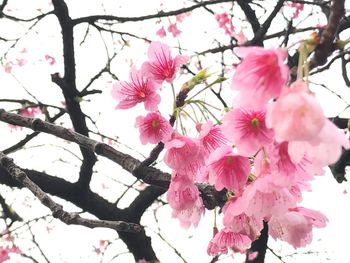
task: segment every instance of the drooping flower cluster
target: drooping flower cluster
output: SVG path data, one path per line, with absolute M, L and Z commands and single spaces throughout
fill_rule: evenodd
M 343 148 L 349 148 L 349 141 L 341 131 L 325 117 L 321 107 L 305 82 L 299 80 L 287 87 L 289 71 L 286 64 L 287 51 L 282 49 L 266 49 L 259 47 L 239 48 L 234 52 L 242 58 L 232 78 L 231 85 L 232 89 L 238 92 L 238 98 L 234 99 L 233 107 L 215 125 L 203 114 L 205 121 L 199 123 L 197 116 L 193 118 L 198 135 L 190 137 L 180 122 L 181 129 L 174 129 L 158 111 L 160 85 L 165 82 L 172 83 L 180 66 L 188 60 L 183 56 L 171 57 L 170 47 L 155 41 L 150 46 L 148 53 L 149 61 L 145 62 L 139 71 L 132 71 L 130 82 L 118 82 L 114 87 L 113 94 L 119 102 L 117 107 L 123 109 L 130 108 L 141 102 L 145 103 L 146 110 L 153 110 L 144 117 L 137 117 L 136 126 L 140 132 L 141 143 L 164 143 L 164 163 L 173 171 L 169 188 L 166 197 L 175 217 L 179 219 L 183 227 L 197 226 L 204 211 L 203 201 L 197 183 L 207 183 L 214 186 L 217 191 L 226 190 L 228 199 L 222 210 L 223 229 L 215 231 L 206 251 L 213 256 L 219 253 L 228 253 L 229 249 L 243 254 L 259 236 L 264 224 L 268 224 L 269 233 L 273 238 L 285 241 L 296 247 L 304 246 L 312 241 L 312 228 L 326 226 L 327 218 L 319 212 L 301 207 L 302 192 L 311 189 L 309 181 L 317 175 L 324 175 L 323 167 L 333 163 L 338 159 Z M 172 119 L 181 118 L 180 111 L 194 101 L 186 100 L 187 94 L 202 80 L 206 80 L 207 76 L 205 71 L 183 85 L 177 99 L 185 101 L 173 112 Z M 206 101 L 196 105 L 208 111 Z M 251 257 L 256 256 L 253 251 Z

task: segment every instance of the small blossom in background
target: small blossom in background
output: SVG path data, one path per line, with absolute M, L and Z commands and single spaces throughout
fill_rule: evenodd
M 179 30 L 177 26 L 177 23 L 172 23 L 168 26 L 167 31 L 172 34 L 175 39 L 177 37 L 183 32 Z
M 164 26 L 163 26 L 156 32 L 156 36 L 157 35 L 162 38 L 164 38 L 167 34 L 164 28 Z
M 50 64 L 48 65 L 52 66 L 56 63 L 56 59 L 53 57 L 47 54 L 45 56 L 45 60 Z
M 225 11 L 224 13 L 216 14 L 215 15 L 215 19 L 216 19 L 218 23 L 220 28 L 224 29 L 226 35 L 233 36 L 235 32 L 235 28 L 232 23 L 232 21 L 228 14 Z

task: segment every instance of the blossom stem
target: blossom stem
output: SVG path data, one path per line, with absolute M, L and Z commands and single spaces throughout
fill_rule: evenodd
M 225 78 L 220 77 L 220 78 L 217 79 L 213 82 L 209 84 L 200 90 L 189 98 L 189 100 L 191 100 L 198 95 L 209 88 L 210 88 L 214 85 L 223 81 L 227 79 Z

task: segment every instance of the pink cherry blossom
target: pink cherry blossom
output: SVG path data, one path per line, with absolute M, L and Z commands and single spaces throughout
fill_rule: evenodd
M 236 108 L 225 115 L 223 119 L 222 129 L 225 136 L 235 144 L 239 153 L 244 156 L 250 156 L 254 154 L 263 146 L 268 144 L 272 142 L 273 135 L 273 131 L 267 128 L 265 124 L 265 111 L 260 111 L 246 110 L 242 108 Z
M 249 250 L 248 255 L 248 260 L 253 261 L 256 257 L 257 259 L 258 253 L 257 251 L 251 252 Z
M 171 52 L 170 48 L 166 45 L 160 42 L 152 42 L 149 47 L 148 51 L 148 55 L 149 61 L 144 63 L 142 66 L 142 70 L 149 78 L 154 80 L 158 82 L 161 82 L 165 80 L 170 83 L 176 78 L 176 74 L 180 67 L 188 61 L 188 56 L 178 55 L 174 58 L 171 56 Z
M 177 24 L 176 23 L 172 23 L 168 26 L 167 30 L 170 34 L 171 32 L 174 38 L 175 38 L 181 34 L 183 32 L 181 31 L 177 28 Z
M 12 71 L 12 69 L 14 65 L 14 63 L 10 61 L 11 62 L 7 62 L 4 66 L 4 69 L 6 73 L 11 73 Z
M 166 37 L 166 32 L 164 28 L 164 26 L 162 26 L 156 33 L 157 36 L 162 37 L 160 38 Z
M 194 175 L 199 168 L 202 164 L 202 157 L 200 153 L 200 149 L 198 141 L 195 140 L 189 137 L 178 134 L 173 134 L 172 139 L 165 143 L 165 149 L 167 150 L 164 157 L 164 162 L 171 168 L 175 170 L 184 172 Z
M 45 59 L 49 64 L 50 66 L 54 65 L 56 63 L 56 59 L 53 57 L 47 54 L 45 55 Z
M 211 240 L 208 245 L 207 249 L 207 253 L 209 256 L 213 256 L 213 257 L 219 254 L 227 254 L 228 250 L 227 251 L 227 247 L 220 247 L 215 243 Z
M 138 71 L 132 66 L 130 74 L 130 82 L 122 81 L 118 81 L 113 85 L 112 94 L 113 98 L 118 101 L 117 109 L 128 109 L 133 107 L 139 103 L 143 103 L 146 110 L 154 111 L 157 110 L 158 105 L 160 102 L 160 96 L 155 92 L 159 88 L 159 84 L 149 79 L 139 71 Z
M 233 153 L 231 146 L 222 146 L 213 152 L 209 157 L 207 161 L 208 177 L 209 183 L 215 185 L 215 188 L 219 191 L 226 188 L 232 191 L 237 191 L 241 189 L 246 183 L 250 172 L 250 166 L 249 159 L 247 158 Z
M 269 105 L 266 116 L 266 126 L 274 129 L 277 138 L 281 140 L 291 141 L 294 140 L 299 141 L 306 140 L 310 140 L 316 136 L 320 132 L 326 121 L 324 114 L 320 105 L 316 100 L 314 96 L 307 91 L 307 85 L 301 81 L 297 81 L 288 89 L 286 89 L 276 102 Z
M 297 162 L 292 161 L 290 154 L 289 156 L 288 148 L 289 142 L 276 143 L 278 142 L 274 142 L 265 148 L 264 152 L 259 152 L 256 157 L 254 163 L 254 171 L 256 175 L 264 174 L 268 173 L 270 177 L 274 184 L 283 187 L 287 187 L 295 184 L 299 182 L 312 180 L 314 175 L 319 175 L 323 174 L 323 171 L 320 171 L 313 166 L 310 160 L 308 160 L 305 156 Z
M 167 194 L 167 200 L 169 204 L 173 209 L 178 210 L 183 210 L 192 208 L 195 204 L 196 201 L 199 197 L 199 190 L 195 185 L 192 180 L 189 179 L 186 175 L 182 175 L 178 173 L 173 174 Z
M 273 98 L 277 98 L 280 94 L 288 78 L 288 67 L 284 63 L 287 56 L 287 51 L 283 49 L 265 49 L 261 47 L 241 47 L 234 50 L 237 55 L 243 58 L 243 61 L 237 67 L 232 79 L 232 88 L 240 91 L 239 100 L 236 100 L 237 106 L 241 106 L 245 108 L 259 109 L 263 109 L 268 101 Z
M 186 229 L 190 227 L 192 225 L 195 227 L 197 227 L 202 215 L 204 214 L 205 210 L 201 197 L 198 197 L 195 202 L 193 206 L 187 209 L 181 210 L 177 210 L 175 208 L 172 212 L 172 216 L 179 219 L 181 227 L 185 228 Z
M 17 63 L 16 64 L 21 67 L 25 65 L 27 62 L 27 60 L 23 58 L 19 59 L 16 59 Z
M 251 240 L 254 240 L 258 238 L 263 227 L 263 218 L 256 218 L 253 214 L 252 216 L 248 216 L 244 213 L 237 215 L 233 215 L 230 213 L 230 209 L 235 206 L 234 198 L 233 198 L 227 202 L 223 208 L 223 215 L 224 213 L 223 222 L 225 227 L 229 227 L 233 232 L 241 234 L 248 236 Z
M 268 174 L 261 175 L 253 182 L 246 187 L 236 198 L 233 205 L 229 208 L 229 213 L 233 216 L 237 216 L 244 213 L 248 216 L 254 216 L 257 220 L 270 218 L 273 215 L 277 215 L 285 213 L 291 207 L 295 207 L 302 199 L 301 194 L 301 190 L 307 186 L 297 184 L 284 187 L 274 184 L 273 178 Z
M 228 143 L 227 139 L 224 136 L 221 130 L 220 126 L 214 126 L 212 122 L 208 121 L 207 123 L 202 124 L 198 124 L 197 123 L 196 128 L 199 132 L 199 140 L 201 148 L 202 148 L 205 155 L 208 155 L 213 151 L 219 147 Z
M 268 223 L 269 225 L 269 234 L 275 239 L 280 239 L 285 241 L 294 246 L 295 248 L 302 247 L 312 242 L 312 231 L 313 227 L 321 228 L 326 226 L 327 219 L 324 215 L 317 211 L 312 210 L 301 207 L 296 208 L 291 209 L 286 213 L 279 216 L 272 216 Z
M 302 10 L 303 12 L 304 8 L 304 4 L 302 3 L 288 3 L 288 5 L 292 10 L 293 8 L 293 13 L 292 18 L 294 19 L 298 18 Z
M 288 151 L 292 159 L 297 161 L 302 157 L 300 156 L 306 155 L 312 162 L 316 166 L 323 167 L 335 163 L 340 157 L 342 152 L 342 148 L 348 149 L 350 148 L 349 139 L 346 138 L 345 134 L 338 129 L 332 122 L 326 119 L 325 124 L 319 133 L 315 137 L 308 141 L 294 141 L 289 143 Z
M 163 26 L 156 32 L 156 36 L 157 35 L 162 38 L 164 38 L 166 35 L 167 34 L 164 28 L 164 26 Z
M 38 115 L 42 113 L 41 108 L 38 106 L 26 106 L 22 108 L 18 111 L 18 115 L 19 114 L 26 117 L 34 118 Z M 11 124 L 9 124 L 10 129 L 13 130 L 17 130 L 17 128 L 23 129 L 22 128 L 22 127 Z
M 153 144 L 159 143 L 161 141 L 165 141 L 169 139 L 173 131 L 173 129 L 169 122 L 157 112 L 149 112 L 145 117 L 141 116 L 136 118 L 136 127 L 139 128 L 140 134 L 140 139 L 142 144 L 152 143 Z
M 236 252 L 245 253 L 245 252 L 250 246 L 252 241 L 248 236 L 236 233 L 235 233 L 229 228 L 224 228 L 214 236 L 212 240 L 210 242 L 207 251 L 209 255 L 214 256 L 218 254 L 219 253 L 227 254 L 229 248 Z
M 226 35 L 233 36 L 233 35 L 235 32 L 235 27 L 233 26 L 231 18 L 230 18 L 226 12 L 219 14 L 215 14 L 215 19 L 216 19 L 218 23 L 220 28 L 224 29 Z
M 34 118 L 35 117 L 39 114 L 41 114 L 42 111 L 41 111 L 40 107 L 36 106 L 32 107 L 25 107 L 19 110 L 19 114 L 26 117 L 30 117 Z
M 308 224 L 308 223 L 304 216 L 297 212 L 291 211 L 279 216 L 272 216 L 268 223 L 269 227 L 269 233 L 275 240 L 278 239 L 285 241 L 292 245 L 296 248 L 304 246 L 309 243 L 310 243 L 312 238 L 311 233 L 312 229 L 312 225 Z
M 191 15 L 191 12 L 186 12 L 184 13 L 183 13 L 176 15 L 176 21 L 179 22 L 183 22 L 185 18 Z
M 12 257 L 8 254 L 14 253 L 15 254 L 21 254 L 22 252 L 17 246 L 12 244 L 11 246 L 7 245 L 8 246 L 1 246 L 0 249 L 0 262 L 4 262 L 10 259 Z
M 316 227 L 321 228 L 325 227 L 328 221 L 327 217 L 320 212 L 318 211 L 302 207 L 295 207 L 297 208 L 288 209 L 291 211 L 295 211 L 300 213 L 307 219 L 309 223 Z

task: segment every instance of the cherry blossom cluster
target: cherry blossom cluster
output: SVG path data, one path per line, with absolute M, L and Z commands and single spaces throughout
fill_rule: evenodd
M 215 14 L 215 18 L 220 28 L 224 30 L 225 34 L 236 39 L 239 44 L 241 44 L 247 41 L 246 37 L 245 36 L 242 31 L 238 30 L 237 29 L 233 24 L 232 19 L 228 14 L 227 12 L 222 12 L 224 13 L 219 13 Z
M 19 254 L 23 253 L 21 251 L 13 242 L 14 241 L 12 236 L 6 230 L 2 232 L 1 235 L 2 236 L 0 240 L 1 244 L 0 249 L 0 262 L 4 262 L 10 260 L 11 258 L 11 254 Z
M 287 3 L 288 9 L 294 10 L 293 11 L 292 19 L 294 19 L 298 18 L 300 14 L 304 9 L 304 3 L 297 3 L 291 2 L 293 3 Z
M 225 112 L 221 119 L 215 123 L 210 120 L 195 123 L 197 135 L 192 137 L 173 128 L 167 119 L 162 116 L 158 110 L 160 87 L 165 82 L 172 83 L 180 66 L 188 61 L 187 57 L 179 55 L 173 57 L 169 47 L 159 42 L 151 42 L 148 52 L 148 60 L 142 65 L 140 71 L 132 67 L 129 81 L 119 81 L 114 84 L 112 92 L 113 96 L 118 102 L 117 109 L 128 109 L 141 102 L 148 112 L 146 116 L 139 116 L 136 120 L 136 126 L 139 130 L 141 143 L 165 143 L 164 163 L 173 171 L 169 188 L 166 196 L 174 217 L 179 219 L 183 227 L 197 226 L 205 209 L 196 183 L 206 183 L 214 186 L 217 191 L 226 190 L 227 201 L 222 210 L 222 228 L 219 232 L 215 225 L 214 235 L 208 246 L 208 254 L 213 256 L 231 250 L 244 253 L 259 236 L 264 224 L 268 224 L 269 233 L 273 238 L 285 241 L 297 248 L 310 243 L 312 239 L 312 229 L 325 227 L 327 218 L 319 212 L 298 205 L 302 200 L 302 192 L 311 190 L 310 182 L 315 176 L 324 174 L 324 167 L 333 163 L 339 158 L 343 148 L 349 148 L 349 142 L 344 133 L 325 117 L 321 107 L 305 81 L 300 79 L 288 85 L 289 70 L 286 64 L 287 51 L 283 49 L 267 49 L 260 47 L 243 47 L 233 50 L 242 60 L 236 68 L 231 80 L 231 89 L 239 93 L 233 102 L 233 107 Z M 196 86 L 186 84 L 180 92 L 191 92 Z M 175 113 L 182 110 L 190 102 L 185 100 L 180 109 L 176 108 Z M 196 82 L 197 75 L 190 83 Z
M 184 13 L 176 15 L 176 22 L 171 23 L 169 19 L 169 24 L 167 28 L 167 30 L 165 30 L 164 26 L 161 26 L 161 27 L 156 33 L 158 36 L 162 38 L 166 36 L 167 34 L 167 32 L 173 34 L 171 35 L 175 38 L 179 36 L 182 32 L 182 31 L 178 29 L 178 23 L 181 23 L 187 17 L 191 15 L 191 12 L 188 12 Z M 158 23 L 161 21 L 157 22 Z

